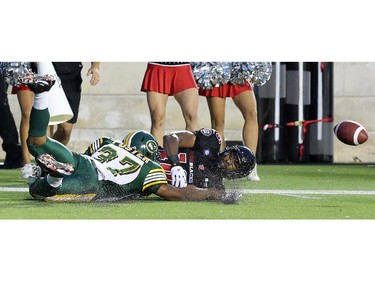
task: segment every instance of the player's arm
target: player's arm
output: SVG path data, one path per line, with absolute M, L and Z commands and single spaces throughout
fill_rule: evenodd
M 219 190 L 215 188 L 204 189 L 198 188 L 194 185 L 188 185 L 184 188 L 175 188 L 174 186 L 167 184 L 162 184 L 158 190 L 155 194 L 168 200 L 175 201 L 201 201 L 206 199 L 221 200 L 225 194 L 224 190 Z
M 183 169 L 180 163 L 178 156 L 179 148 L 193 148 L 196 138 L 195 133 L 188 131 L 179 131 L 164 136 L 163 141 L 164 149 L 169 160 L 171 164 L 171 171 L 172 185 L 176 187 L 186 187 L 187 183 L 187 179 L 186 176 L 187 172 Z
M 179 132 L 174 132 L 163 136 L 163 145 L 166 152 L 167 156 L 172 155 L 177 155 L 178 153 L 178 149 L 181 148 L 190 148 L 194 147 L 196 137 L 194 133 L 189 131 L 177 131 Z

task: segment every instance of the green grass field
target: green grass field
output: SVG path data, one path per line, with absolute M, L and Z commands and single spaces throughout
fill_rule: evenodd
M 228 189 L 240 189 L 244 192 L 238 204 L 228 205 L 216 202 L 171 202 L 160 199 L 155 196 L 133 201 L 116 203 L 49 203 L 33 200 L 25 189 L 27 187 L 26 180 L 20 178 L 20 170 L 0 170 L 0 219 L 225 219 L 239 220 L 258 219 L 375 219 L 375 200 L 374 167 L 370 165 L 303 165 L 288 165 L 258 165 L 258 172 L 261 178 L 261 182 L 250 182 L 245 179 L 225 182 Z M 18 191 L 4 191 L 4 187 L 11 187 Z

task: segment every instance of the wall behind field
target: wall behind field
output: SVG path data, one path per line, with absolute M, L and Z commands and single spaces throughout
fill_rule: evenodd
M 91 141 L 103 135 L 121 139 L 130 131 L 138 129 L 150 130 L 150 120 L 145 93 L 139 91 L 147 65 L 147 62 L 102 62 L 100 67 L 101 77 L 100 83 L 95 86 L 89 86 L 89 77 L 85 76 L 91 63 L 85 62 L 82 72 L 83 81 L 82 88 L 82 97 L 79 118 L 74 130 L 68 147 L 76 151 L 84 151 Z M 372 81 L 375 76 L 375 63 L 334 62 L 334 123 L 346 119 L 352 119 L 364 125 L 369 133 L 369 140 L 363 145 L 356 147 L 344 145 L 334 138 L 334 162 L 343 162 L 347 163 L 360 162 L 375 162 L 375 154 L 372 149 L 375 144 L 375 115 L 374 111 L 375 99 L 375 85 Z M 226 117 L 226 140 L 241 140 L 241 131 L 243 123 L 243 118 L 231 99 L 227 99 Z M 179 105 L 173 98 L 169 98 L 167 108 L 166 132 L 184 129 L 184 124 Z M 205 98 L 200 97 L 199 110 L 199 122 L 201 127 L 210 127 L 209 113 Z M 9 102 L 17 124 L 20 122 L 20 112 L 16 96 L 9 94 Z M 0 159 L 4 159 L 4 152 L 0 150 Z
M 357 121 L 363 125 L 367 130 L 369 134 L 369 138 L 367 142 L 360 146 L 355 147 L 342 144 L 335 137 L 334 148 L 334 161 L 347 163 L 360 162 L 370 163 L 375 162 L 375 108 L 375 63 L 369 63 L 341 62 L 334 64 L 334 114 L 335 122 L 348 119 Z

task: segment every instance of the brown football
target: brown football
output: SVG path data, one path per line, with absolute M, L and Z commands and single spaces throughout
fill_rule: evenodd
M 362 144 L 367 141 L 368 137 L 368 134 L 366 130 L 362 125 L 357 122 L 350 120 L 344 120 L 334 126 L 334 133 L 339 140 L 345 144 L 349 145 L 353 145 L 356 146 Z

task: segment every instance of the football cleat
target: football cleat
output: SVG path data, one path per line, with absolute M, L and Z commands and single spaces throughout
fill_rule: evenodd
M 62 178 L 70 175 L 74 172 L 74 168 L 72 164 L 68 163 L 63 163 L 58 161 L 52 156 L 48 154 L 42 154 L 37 157 L 37 159 L 42 167 L 43 167 L 50 176 Z
M 28 86 L 32 92 L 33 91 L 36 94 L 44 92 L 50 90 L 56 81 L 53 75 L 40 75 L 32 73 L 30 73 L 19 77 L 19 82 L 23 84 Z

